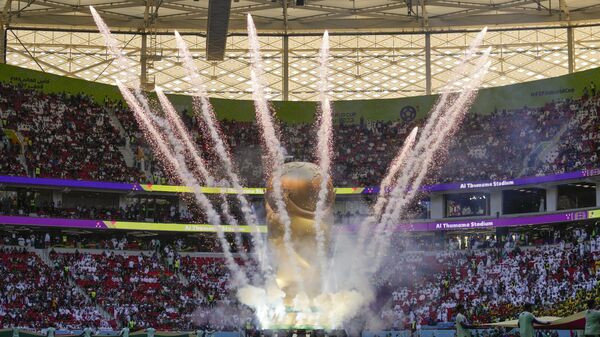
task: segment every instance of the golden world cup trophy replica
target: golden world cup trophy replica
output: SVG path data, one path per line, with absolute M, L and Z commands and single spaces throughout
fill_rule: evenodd
M 284 164 L 282 170 L 281 181 L 284 203 L 290 219 L 290 229 L 291 237 L 286 246 L 284 222 L 281 213 L 277 208 L 273 193 L 272 181 L 269 181 L 265 195 L 267 216 L 268 238 L 271 252 L 275 260 L 276 276 L 277 285 L 285 294 L 284 302 L 289 311 L 284 323 L 292 327 L 297 323 L 295 314 L 298 304 L 298 298 L 301 297 L 309 301 L 321 293 L 321 287 L 322 273 L 327 272 L 321 269 L 321 260 L 324 256 L 319 257 L 318 248 L 318 235 L 315 225 L 315 219 L 316 207 L 322 178 L 317 165 L 306 162 L 291 162 Z M 333 205 L 336 198 L 331 178 L 327 185 L 327 194 L 321 226 L 324 254 L 328 253 L 333 221 Z M 294 252 L 290 254 L 290 244 Z

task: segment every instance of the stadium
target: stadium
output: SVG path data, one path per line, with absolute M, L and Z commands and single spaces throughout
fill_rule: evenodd
M 438 337 L 551 337 L 600 336 L 600 165 L 598 154 L 600 139 L 600 3 L 594 0 L 0 0 L 0 337 L 70 336 L 203 337 L 289 336 Z

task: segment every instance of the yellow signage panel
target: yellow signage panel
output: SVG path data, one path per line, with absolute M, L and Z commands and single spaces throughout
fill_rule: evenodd
M 217 232 L 220 227 L 224 232 L 233 232 L 250 233 L 254 232 L 265 233 L 267 232 L 267 226 L 259 225 L 254 227 L 250 226 L 220 225 L 219 227 L 209 224 L 190 224 L 168 223 L 130 222 L 126 221 L 103 221 L 107 226 L 114 229 L 135 230 L 162 231 L 196 232 Z

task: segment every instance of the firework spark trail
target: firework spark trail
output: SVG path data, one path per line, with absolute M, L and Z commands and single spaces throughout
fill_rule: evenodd
M 128 58 L 124 54 L 118 42 L 112 34 L 109 28 L 94 7 L 90 5 L 89 8 L 96 25 L 104 39 L 109 52 L 113 56 L 120 71 L 120 75 L 124 76 L 128 86 L 132 87 L 135 95 L 139 102 L 146 111 L 151 111 L 151 109 L 146 98 L 140 88 L 141 84 L 138 77 L 128 71 L 130 67 Z
M 358 246 L 361 247 L 364 245 L 370 227 L 365 224 L 372 224 L 377 222 L 381 217 L 388 200 L 387 196 L 389 187 L 393 186 L 397 180 L 400 169 L 406 166 L 408 155 L 412 153 L 416 137 L 418 131 L 418 127 L 415 127 L 407 137 L 405 140 L 403 145 L 397 155 L 392 161 L 387 174 L 380 184 L 380 189 L 376 203 L 370 216 L 365 219 L 364 223 L 359 226 Z
M 320 65 L 320 82 L 319 93 L 321 114 L 318 119 L 319 123 L 316 153 L 321 177 L 315 213 L 314 223 L 317 243 L 317 254 L 321 268 L 322 280 L 322 290 L 326 283 L 327 253 L 325 250 L 325 243 L 326 239 L 321 225 L 327 209 L 326 203 L 329 196 L 329 192 L 328 187 L 331 177 L 330 173 L 331 159 L 333 155 L 332 146 L 332 108 L 328 92 L 329 88 L 328 74 L 329 44 L 329 36 L 326 30 L 322 39 L 322 44 L 319 55 Z
M 150 119 L 150 111 L 145 110 L 128 88 L 118 81 L 117 84 L 124 98 L 133 111 L 136 119 L 141 129 L 150 143 L 165 165 L 165 166 L 173 168 L 173 174 L 187 186 L 191 188 L 196 200 L 207 216 L 208 220 L 215 228 L 224 252 L 227 265 L 238 284 L 243 285 L 248 284 L 248 279 L 234 260 L 229 243 L 225 237 L 224 230 L 220 222 L 220 216 L 215 210 L 207 197 L 202 193 L 201 188 L 198 182 L 185 165 L 185 161 L 180 152 L 177 156 L 172 155 L 172 150 L 162 141 L 162 137 Z
M 467 49 L 465 56 L 466 59 L 470 59 L 474 57 L 478 49 L 482 44 L 487 33 L 488 28 L 486 25 L 476 36 Z
M 260 53 L 260 48 L 255 27 L 250 15 L 248 15 L 248 31 L 251 59 L 251 79 L 253 88 L 253 96 L 255 104 L 257 117 L 262 133 L 270 163 L 271 172 L 269 172 L 273 182 L 273 187 L 277 205 L 277 211 L 281 213 L 283 222 L 289 224 L 290 220 L 283 199 L 283 193 L 281 183 L 281 167 L 284 163 L 284 154 L 279 140 L 277 136 L 269 107 L 268 102 L 264 94 L 264 87 L 261 79 L 263 74 L 262 67 L 262 61 Z
M 477 95 L 478 90 L 491 64 L 489 60 L 489 54 L 491 49 L 487 49 L 476 66 L 478 70 L 472 77 L 465 90 L 468 94 L 459 96 L 448 115 L 447 124 L 441 132 L 444 137 L 438 137 L 432 145 L 433 149 L 444 150 L 444 145 L 447 139 L 452 138 L 458 130 L 458 126 L 466 116 Z M 416 170 L 418 174 L 413 183 L 407 195 L 408 198 L 412 198 L 418 193 L 418 189 L 422 181 L 425 177 L 432 161 L 436 159 L 437 152 L 429 151 L 421 162 L 421 168 Z M 393 212 L 390 220 L 399 217 L 402 209 L 396 208 Z
M 263 74 L 262 63 L 260 52 L 260 47 L 255 26 L 250 13 L 247 17 L 248 25 L 247 23 L 251 62 L 251 78 L 256 114 L 258 122 L 261 128 L 261 133 L 268 156 L 268 162 L 263 165 L 265 169 L 269 169 L 268 176 L 270 176 L 276 209 L 283 224 L 284 230 L 283 241 L 293 268 L 296 280 L 302 291 L 304 290 L 304 285 L 303 278 L 296 260 L 292 257 L 297 255 L 291 241 L 291 221 L 285 205 L 281 179 L 284 162 L 284 155 L 282 147 L 276 133 L 264 88 L 261 79 Z
M 410 167 L 406 168 L 409 173 L 404 178 L 401 185 L 404 185 L 404 191 L 399 187 L 391 193 L 396 197 L 404 196 L 404 198 L 412 196 L 417 193 L 420 185 L 420 181 L 419 177 L 424 177 L 430 165 L 429 164 L 439 150 L 443 149 L 443 143 L 456 131 L 456 127 L 468 111 L 468 108 L 477 94 L 477 89 L 481 82 L 483 75 L 487 72 L 489 51 L 486 51 L 477 64 L 475 73 L 471 76 L 469 84 L 461 94 L 454 94 L 458 96 L 446 109 L 448 111 L 447 116 L 436 125 L 436 131 L 434 135 L 430 137 L 420 137 L 418 143 L 419 148 L 424 148 L 426 144 L 430 150 L 418 154 L 418 160 L 413 160 Z M 391 212 L 399 212 L 401 207 L 394 207 L 398 205 L 391 205 L 386 211 L 384 223 L 389 221 L 394 217 Z M 414 181 L 410 182 L 412 178 L 416 178 Z
M 159 129 L 163 131 L 161 135 L 164 142 L 169 142 L 185 159 L 185 154 L 197 155 L 195 148 L 192 143 L 192 149 L 186 146 L 185 149 L 180 146 L 185 142 L 181 139 L 181 135 L 177 134 L 173 131 L 174 127 L 173 122 L 168 116 L 166 120 L 155 113 L 153 108 L 148 115 L 155 128 Z M 228 202 L 224 193 L 218 193 L 222 202 L 222 210 L 227 222 L 234 227 L 234 235 L 237 247 L 242 247 L 243 244 L 240 232 L 238 227 L 238 221 L 231 213 Z M 201 174 L 199 181 L 203 181 L 210 186 L 214 186 L 216 184 L 216 180 L 207 172 L 201 157 L 194 161 L 196 166 L 205 169 L 200 172 L 206 172 L 205 174 Z M 169 110 L 175 113 L 175 117 L 178 118 L 174 109 L 167 99 L 164 106 L 162 101 L 160 103 L 164 112 Z M 239 255 L 244 261 L 247 261 L 247 256 L 244 252 L 240 252 Z
M 173 131 L 174 127 L 173 122 L 168 116 L 166 120 L 155 113 L 155 109 L 147 110 L 147 115 L 157 130 L 159 129 L 163 131 L 162 137 L 163 141 L 170 143 L 178 155 L 177 159 L 183 161 L 186 159 L 186 155 L 192 153 L 196 155 L 195 148 L 190 149 L 186 147 L 180 146 L 185 142 L 181 139 L 181 135 L 177 134 Z M 238 222 L 231 213 L 228 202 L 224 193 L 218 193 L 222 202 L 222 213 L 225 217 L 226 221 L 234 228 L 234 238 L 237 247 L 243 247 L 243 242 L 241 236 L 241 232 L 239 229 Z M 211 187 L 216 184 L 214 177 L 207 173 L 207 178 L 202 176 L 196 181 L 199 185 L 201 181 L 210 182 L 208 183 Z M 177 118 L 176 112 L 170 101 L 166 100 L 166 107 L 161 101 L 160 103 L 163 108 L 163 112 L 170 108 L 171 113 Z M 248 260 L 248 257 L 245 251 L 238 251 L 238 254 L 245 264 Z M 203 162 L 200 157 L 200 163 L 195 162 L 196 166 Z M 189 173 L 193 175 L 193 171 Z
M 456 68 L 451 73 L 449 80 L 442 89 L 439 98 L 431 110 L 426 123 L 421 131 L 420 139 L 427 139 L 433 136 L 431 133 L 433 132 L 432 128 L 438 124 L 438 121 L 443 121 L 448 111 L 447 107 L 453 104 L 456 97 L 451 90 L 460 79 L 468 77 L 469 61 L 474 57 L 484 38 L 488 27 L 484 27 L 477 35 L 468 47 L 464 57 Z M 366 218 L 359 226 L 358 242 L 364 243 L 370 228 L 379 218 L 373 215 Z M 418 154 L 426 151 L 429 144 L 426 142 L 417 142 L 411 153 Z M 412 156 L 406 159 L 409 162 L 416 160 L 417 156 Z M 384 201 L 388 201 L 387 197 L 383 194 Z M 408 162 L 405 166 L 410 166 Z
M 176 136 L 183 144 L 192 158 L 196 168 L 200 171 L 202 177 L 207 185 L 212 186 L 215 184 L 215 180 L 207 169 L 207 165 L 198 153 L 195 144 L 192 142 L 191 137 L 178 114 L 173 106 L 164 93 L 161 88 L 156 87 L 155 90 L 160 103 L 166 116 L 168 123 Z
M 489 56 L 491 49 L 487 48 L 474 66 L 474 72 L 469 76 L 467 84 L 462 92 L 455 94 L 459 96 L 446 108 L 448 112 L 443 120 L 439 121 L 435 128 L 436 132 L 431 138 L 425 138 L 422 133 L 417 143 L 423 147 L 426 142 L 428 149 L 423 153 L 413 152 L 413 159 L 405 169 L 406 174 L 401 175 L 401 180 L 391 192 L 390 200 L 376 232 L 375 240 L 369 249 L 374 259 L 373 267 L 377 268 L 389 244 L 388 235 L 390 226 L 398 219 L 407 206 L 417 194 L 421 184 L 431 166 L 439 165 L 437 157 L 444 148 L 448 139 L 454 135 L 457 130 L 457 126 L 461 123 L 477 95 L 478 89 L 490 65 Z
M 172 104 L 161 89 L 157 87 L 155 90 L 163 111 L 165 112 L 168 123 L 162 125 L 164 129 L 175 137 L 177 142 L 184 145 L 185 150 L 192 159 L 195 166 L 200 172 L 202 178 L 208 186 L 213 186 L 216 182 L 214 177 L 210 173 L 205 162 L 199 154 L 195 144 L 177 112 Z M 222 193 L 219 194 L 222 202 L 222 212 L 228 223 L 234 227 L 234 234 L 236 245 L 240 248 L 244 247 L 237 221 L 230 211 L 228 202 L 226 196 Z M 237 250 L 244 262 L 248 260 L 246 252 Z
M 120 69 L 120 74 L 124 76 L 128 86 L 132 87 L 135 95 L 142 106 L 146 111 L 152 111 L 147 100 L 142 92 L 140 88 L 141 84 L 137 76 L 129 72 L 130 67 L 128 58 L 125 55 L 118 42 L 112 34 L 109 28 L 94 7 L 90 5 L 89 8 L 95 22 L 100 32 L 104 39 L 108 49 L 116 62 L 117 65 Z
M 484 27 L 476 36 L 470 44 L 464 56 L 458 65 L 451 73 L 449 78 L 441 90 L 440 96 L 430 114 L 430 116 L 421 133 L 428 136 L 439 119 L 444 117 L 447 112 L 447 103 L 452 102 L 452 99 L 456 97 L 452 95 L 454 91 L 459 91 L 456 85 L 457 81 L 458 81 L 469 76 L 469 61 L 476 56 L 476 53 L 479 49 L 484 39 L 487 32 L 487 27 Z M 421 152 L 425 147 L 418 147 L 415 152 Z M 419 146 L 422 144 L 416 144 Z
M 456 102 L 458 96 L 451 91 L 459 80 L 464 79 L 468 81 L 473 74 L 472 67 L 469 62 L 472 58 L 476 56 L 476 52 L 479 48 L 484 38 L 488 27 L 484 27 L 477 35 L 468 48 L 464 57 L 452 73 L 448 81 L 442 90 L 440 97 L 434 106 L 426 123 L 421 131 L 419 141 L 415 144 L 413 152 L 418 155 L 426 151 L 430 148 L 429 138 L 436 137 L 434 129 L 446 123 L 446 117 L 449 113 L 450 109 Z M 411 156 L 408 160 L 407 167 L 411 167 L 419 160 L 418 156 Z M 484 65 L 480 61 L 478 64 Z
M 196 113 L 200 115 L 204 124 L 208 130 L 215 147 L 217 153 L 224 166 L 228 178 L 236 192 L 236 197 L 241 206 L 242 214 L 247 225 L 251 226 L 252 242 L 256 250 L 257 257 L 261 271 L 265 275 L 270 274 L 271 270 L 267 256 L 267 247 L 261 233 L 258 228 L 258 221 L 247 199 L 244 194 L 240 179 L 235 172 L 234 164 L 221 136 L 219 129 L 219 124 L 215 116 L 197 68 L 185 42 L 176 30 L 175 35 L 178 48 L 183 59 L 183 64 L 197 92 L 193 97 L 194 106 Z
M 392 161 L 391 165 L 388 169 L 388 173 L 381 182 L 380 185 L 379 197 L 374 208 L 374 215 L 377 219 L 380 217 L 386 202 L 385 192 L 395 181 L 400 170 L 406 163 L 407 156 L 409 155 L 415 143 L 418 127 L 414 127 L 405 140 L 401 149 L 397 155 Z
M 396 198 L 404 196 L 413 196 L 417 193 L 421 182 L 417 179 L 411 182 L 409 181 L 416 177 L 422 179 L 426 174 L 432 160 L 439 150 L 447 143 L 448 137 L 453 134 L 464 117 L 477 94 L 480 85 L 489 67 L 489 56 L 491 49 L 487 48 L 473 67 L 474 70 L 468 79 L 467 83 L 462 92 L 456 93 L 457 98 L 444 108 L 447 112 L 444 118 L 438 121 L 434 127 L 435 131 L 432 135 L 421 134 L 417 142 L 416 148 L 429 148 L 424 154 L 414 152 L 404 171 L 408 173 L 399 177 L 403 180 L 391 191 L 392 198 L 388 204 L 382 222 L 385 226 L 390 221 L 394 221 L 399 214 L 392 214 L 393 212 L 399 213 L 402 207 L 393 202 Z
M 243 240 L 240 229 L 238 220 L 232 215 L 226 195 L 227 194 L 221 193 L 219 194 L 222 204 L 222 211 L 224 216 L 226 220 L 234 229 L 234 238 L 236 245 L 238 254 L 241 258 L 245 266 L 249 260 L 248 255 L 244 247 Z
M 243 284 L 247 284 L 247 278 L 233 259 L 231 252 L 229 243 L 226 239 L 220 223 L 220 218 L 205 195 L 202 193 L 198 183 L 185 166 L 185 162 L 184 158 L 175 158 L 164 143 L 164 138 L 156 129 L 155 124 L 158 117 L 153 113 L 147 100 L 140 88 L 140 83 L 138 79 L 127 72 L 128 64 L 127 58 L 123 54 L 116 39 L 112 35 L 108 27 L 94 8 L 90 5 L 90 10 L 98 28 L 104 38 L 108 48 L 120 67 L 127 75 L 128 82 L 134 87 L 133 94 L 120 82 L 117 83 L 123 95 L 134 111 L 134 115 L 141 128 L 147 131 L 148 139 L 152 139 L 155 149 L 160 149 L 161 154 L 160 158 L 164 160 L 167 167 L 172 167 L 180 180 L 192 188 L 196 199 L 203 209 L 209 218 L 209 220 L 215 227 L 225 255 L 227 260 L 227 263 L 237 281 Z M 143 112 L 147 112 L 146 117 Z M 181 160 L 181 165 L 177 160 Z M 171 134 L 168 138 L 172 138 Z
M 124 56 L 123 52 L 118 42 L 112 35 L 110 30 L 94 7 L 90 5 L 89 8 L 95 22 L 100 32 L 103 36 L 108 49 L 115 59 L 116 62 L 121 71 L 127 73 L 127 80 L 134 83 L 127 83 L 135 87 L 139 87 L 139 79 L 135 76 L 129 74 L 129 61 L 126 56 Z
M 429 167 L 437 165 L 436 160 L 437 153 L 429 151 L 420 156 L 424 163 L 417 165 L 419 173 L 413 179 L 409 184 L 404 195 L 397 197 L 392 197 L 390 203 L 395 202 L 391 213 L 386 214 L 387 219 L 382 219 L 383 227 L 379 235 L 379 244 L 372 246 L 370 251 L 375 261 L 374 266 L 379 266 L 382 258 L 389 246 L 390 241 L 381 239 L 389 236 L 393 228 L 394 219 L 399 219 L 405 210 L 409 203 L 413 201 L 418 192 L 419 187 L 426 175 Z M 450 133 L 447 136 L 438 138 L 432 145 L 432 148 L 438 148 L 443 147 L 442 142 L 450 136 Z M 477 95 L 465 95 L 466 101 L 462 104 L 463 99 L 461 99 L 461 105 L 471 105 Z M 456 113 L 449 120 L 455 124 L 457 119 L 463 120 L 464 114 Z M 373 253 L 373 249 L 377 250 Z M 449 132 L 454 134 L 454 131 Z M 443 151 L 443 148 L 438 151 Z
M 110 52 L 117 62 L 117 64 L 126 75 L 127 81 L 134 87 L 133 91 L 136 98 L 137 105 L 141 104 L 143 111 L 148 111 L 148 117 L 154 121 L 152 123 L 149 119 L 147 122 L 156 130 L 154 123 L 158 125 L 164 125 L 158 116 L 152 112 L 147 99 L 140 88 L 140 83 L 138 78 L 132 75 L 127 71 L 128 67 L 128 60 L 124 55 L 117 41 L 111 33 L 110 30 L 96 10 L 90 5 L 90 11 L 99 30 L 103 36 Z M 212 179 L 209 179 L 210 176 L 204 165 L 197 167 L 205 177 L 205 181 L 210 183 Z M 224 246 L 222 241 L 223 249 L 226 255 L 231 253 L 228 241 Z M 156 138 L 154 142 L 161 143 L 165 140 L 162 135 L 156 132 L 156 135 L 160 138 Z M 171 143 L 173 144 L 173 136 L 171 130 L 166 130 Z M 227 212 L 228 205 L 225 205 L 226 217 L 233 218 Z M 236 242 L 237 244 L 239 234 L 236 229 Z M 212 207 L 209 200 L 208 206 Z M 142 125 L 142 123 L 138 120 L 138 124 Z M 238 225 L 236 221 L 234 225 Z M 220 225 L 220 218 L 218 223 Z M 218 233 L 220 226 L 217 230 Z M 159 142 L 158 139 L 162 140 Z
M 387 174 L 381 182 L 376 204 L 374 205 L 372 213 L 365 221 L 369 223 L 375 223 L 381 219 L 382 213 L 386 205 L 388 200 L 387 196 L 389 188 L 394 186 L 395 183 L 401 168 L 406 167 L 408 156 L 412 153 L 418 131 L 418 127 L 414 127 L 405 140 L 403 145 L 400 150 L 392 161 L 387 173 Z M 368 231 L 368 226 L 361 226 L 359 228 L 359 232 L 358 247 L 363 247 Z

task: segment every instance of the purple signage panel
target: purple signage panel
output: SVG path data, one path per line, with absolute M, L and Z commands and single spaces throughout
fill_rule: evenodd
M 400 224 L 393 226 L 393 231 L 424 231 L 457 230 L 483 228 L 506 227 L 532 225 L 582 220 L 587 219 L 592 211 L 578 211 L 574 212 L 570 212 L 529 216 L 505 218 L 460 220 L 452 221 L 410 223 Z M 44 218 L 20 216 L 0 216 L 0 225 L 14 225 L 56 227 L 81 228 L 90 229 L 107 229 L 109 228 L 103 220 L 82 220 L 76 219 Z M 359 226 L 353 225 L 335 226 L 334 229 L 341 232 L 356 232 Z
M 583 220 L 588 218 L 588 211 L 578 211 L 574 212 L 570 212 L 517 217 L 511 217 L 487 219 L 458 220 L 454 221 L 429 222 L 409 224 L 400 224 L 393 228 L 397 231 L 426 231 L 455 230 L 503 227 L 507 227 L 533 225 L 563 222 L 579 220 Z
M 524 177 L 520 178 L 501 180 L 486 181 L 480 182 L 466 182 L 458 183 L 440 184 L 425 186 L 421 187 L 424 191 L 437 191 L 458 190 L 482 188 L 487 188 L 513 186 L 519 186 L 544 183 L 555 182 L 565 180 L 580 179 L 592 176 L 600 175 L 600 169 L 595 169 L 591 170 L 584 170 L 580 171 L 557 174 L 541 176 Z
M 600 175 L 600 168 L 596 168 L 594 169 L 584 170 L 572 172 L 541 176 L 535 176 L 501 180 L 484 181 L 474 182 L 447 183 L 443 184 L 427 185 L 421 186 L 421 190 L 431 192 L 436 192 L 458 190 L 466 190 L 482 188 L 508 187 L 513 186 L 518 186 L 556 182 L 566 180 L 581 179 Z M 379 187 L 368 187 L 363 190 L 362 194 L 372 194 L 379 193 Z
M 107 227 L 102 220 L 86 220 L 74 219 L 52 218 L 43 218 L 20 216 L 0 216 L 0 224 L 7 225 L 19 225 L 32 226 L 55 227 L 81 228 L 92 229 L 106 229 Z
M 436 231 L 459 230 L 484 228 L 508 227 L 534 225 L 572 221 L 583 220 L 588 219 L 593 211 L 580 211 L 537 215 L 516 217 L 494 218 L 486 219 L 478 218 L 449 221 L 427 222 L 404 223 L 392 226 L 392 230 L 396 232 L 409 231 L 421 232 L 430 231 Z M 339 232 L 354 232 L 358 231 L 358 225 L 345 225 L 343 226 L 335 226 L 333 229 Z
M 60 179 L 52 178 L 36 178 L 17 176 L 0 176 L 0 183 L 13 184 L 33 185 L 65 187 L 82 188 L 104 189 L 117 190 L 125 190 L 129 191 L 134 190 L 141 190 L 140 184 L 136 184 L 112 182 L 89 181 L 81 180 Z
M 580 179 L 600 175 L 600 168 L 542 176 L 526 177 L 513 179 L 473 182 L 468 182 L 452 183 L 429 185 L 422 186 L 420 190 L 431 192 L 436 192 L 456 190 L 467 190 L 481 188 L 488 188 L 514 186 L 519 186 L 544 183 L 555 182 L 566 180 Z M 144 190 L 139 183 L 129 183 L 107 182 L 78 180 L 47 178 L 36 178 L 16 176 L 0 176 L 0 183 L 12 184 L 50 186 L 80 188 L 101 189 L 131 191 L 142 191 Z M 358 190 L 362 189 L 362 194 L 375 194 L 379 193 L 379 187 L 375 186 L 370 186 L 363 188 L 355 188 Z

